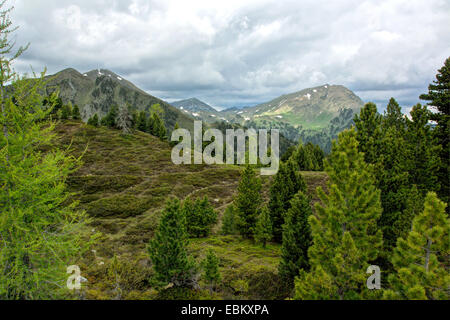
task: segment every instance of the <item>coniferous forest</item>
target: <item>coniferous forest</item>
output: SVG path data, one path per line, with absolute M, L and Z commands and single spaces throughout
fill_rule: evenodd
M 0 11 L 0 300 L 292 300 L 364 300 L 450 300 L 450 222 L 449 218 L 450 146 L 450 56 L 442 62 L 433 80 L 415 99 L 416 103 L 408 113 L 393 96 L 386 105 L 362 103 L 351 94 L 351 106 L 342 105 L 337 116 L 329 115 L 330 121 L 319 130 L 302 122 L 296 126 L 289 122 L 300 114 L 289 113 L 289 121 L 281 123 L 281 116 L 243 108 L 244 116 L 232 110 L 218 111 L 205 104 L 195 112 L 190 109 L 198 100 L 176 106 L 149 95 L 129 82 L 103 69 L 82 74 L 71 68 L 49 76 L 46 71 L 25 75 L 15 70 L 16 63 L 35 44 L 20 46 L 14 37 L 22 31 L 12 18 L 13 7 L 2 1 Z M 202 120 L 203 130 L 214 129 L 223 133 L 231 129 L 280 128 L 280 161 L 277 173 L 271 176 L 259 175 L 265 164 L 174 164 L 171 160 L 172 148 L 179 143 L 171 139 L 173 131 L 182 128 L 192 131 L 194 120 Z M 344 89 L 325 86 L 310 92 L 325 90 L 336 102 L 341 95 L 350 96 Z M 238 150 L 227 148 L 223 140 L 224 150 L 235 156 Z M 223 142 L 204 141 L 200 151 L 207 150 L 211 142 Z M 311 93 L 298 95 L 311 102 Z M 325 118 L 313 124 L 322 125 Z

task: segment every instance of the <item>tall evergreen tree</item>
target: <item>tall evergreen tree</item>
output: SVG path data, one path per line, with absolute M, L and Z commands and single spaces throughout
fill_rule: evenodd
M 142 132 L 147 132 L 148 129 L 147 118 L 145 111 L 140 111 L 138 115 L 136 125 L 136 129 Z
M 291 201 L 291 207 L 287 212 L 285 224 L 283 226 L 283 236 L 281 252 L 281 259 L 278 270 L 280 276 L 290 289 L 292 289 L 294 284 L 294 280 L 299 274 L 300 270 L 309 271 L 308 250 L 312 243 L 311 232 L 308 220 L 312 212 L 310 204 L 310 200 L 301 190 Z
M 116 126 L 116 122 L 118 111 L 118 109 L 116 105 L 112 105 L 110 109 L 106 116 L 101 120 L 102 125 L 106 126 L 110 128 L 115 128 Z
M 437 125 L 434 132 L 439 144 L 443 147 L 440 153 L 441 163 L 439 171 L 439 178 L 440 188 L 438 193 L 439 197 L 447 203 L 449 203 L 450 187 L 450 103 L 450 57 L 445 60 L 444 65 L 438 72 L 436 76 L 436 80 L 428 86 L 428 94 L 424 94 L 420 96 L 420 99 L 429 101 L 429 105 L 435 107 L 438 112 L 431 115 L 431 119 L 437 122 Z M 449 208 L 447 206 L 447 213 L 449 212 Z
M 325 298 L 330 299 L 356 299 L 367 293 L 365 291 L 366 270 L 370 263 L 377 258 L 379 249 L 382 245 L 382 236 L 381 231 L 377 230 L 377 221 L 381 214 L 380 192 L 376 189 L 372 166 L 364 162 L 364 154 L 358 152 L 358 143 L 354 129 L 342 132 L 339 136 L 339 143 L 333 142 L 332 152 L 329 159 L 325 161 L 325 170 L 329 176 L 328 193 L 326 195 L 320 186 L 317 190 L 321 203 L 316 204 L 316 213 L 309 218 L 313 242 L 308 252 L 311 269 L 310 273 L 301 270 L 300 276 L 296 281 L 296 298 L 305 299 Z
M 212 249 L 209 249 L 207 253 L 206 257 L 203 263 L 204 271 L 204 277 L 206 281 L 210 284 L 210 290 L 214 290 L 213 289 L 221 279 L 221 275 L 219 269 L 219 260 L 216 255 Z
M 44 92 L 45 84 L 44 73 L 32 80 L 19 77 L 13 70 L 12 62 L 27 48 L 21 47 L 13 53 L 14 42 L 7 39 L 15 29 L 9 17 L 10 9 L 4 9 L 5 0 L 0 5 L 0 170 L 0 300 L 21 299 L 61 299 L 70 297 L 66 285 L 67 277 L 66 268 L 76 261 L 90 242 L 89 238 L 81 240 L 81 231 L 85 226 L 85 214 L 75 209 L 76 203 L 70 200 L 70 194 L 67 190 L 65 182 L 67 178 L 79 165 L 79 161 L 54 147 L 54 131 L 55 123 L 47 120 L 58 97 L 54 94 L 48 98 L 46 107 L 40 93 Z M 50 146 L 50 150 L 46 152 L 41 151 L 41 146 Z
M 72 119 L 77 120 L 81 120 L 80 110 L 79 109 L 78 105 L 75 105 L 72 111 Z
M 99 121 L 98 116 L 97 114 L 93 114 L 95 115 L 90 118 L 89 117 L 87 124 L 92 126 L 97 127 L 99 126 Z
M 222 226 L 221 233 L 224 235 L 231 235 L 236 233 L 236 222 L 234 206 L 231 203 L 225 210 L 224 215 L 223 213 Z
M 66 120 L 70 118 L 72 114 L 72 110 L 70 106 L 68 105 L 63 105 L 62 109 L 60 110 L 62 110 L 61 117 L 62 120 Z
M 446 204 L 439 200 L 434 192 L 429 192 L 425 201 L 425 208 L 423 212 L 414 218 L 412 229 L 406 238 L 399 238 L 392 258 L 392 262 L 397 273 L 389 275 L 389 281 L 392 287 L 391 289 L 385 292 L 385 298 L 394 299 L 436 299 L 449 300 L 450 296 L 449 290 L 450 286 L 450 274 L 448 268 L 448 261 L 450 253 L 450 221 L 445 212 Z
M 262 244 L 263 248 L 266 248 L 266 243 L 272 239 L 272 224 L 271 222 L 269 210 L 264 206 L 261 210 L 261 212 L 259 216 L 256 224 L 255 239 L 258 242 Z
M 417 104 L 411 111 L 412 120 L 407 120 L 407 138 L 409 149 L 410 183 L 415 184 L 424 197 L 428 191 L 438 191 L 439 187 L 438 172 L 440 163 L 439 154 L 441 147 L 436 142 L 435 138 L 433 137 L 429 121 L 431 117 L 431 112 L 424 106 Z
M 354 120 L 357 131 L 357 139 L 359 143 L 358 150 L 364 153 L 365 162 L 372 164 L 376 163 L 381 152 L 380 151 L 382 148 L 381 144 L 382 132 L 381 127 L 382 119 L 381 115 L 377 112 L 377 108 L 375 104 L 371 103 L 367 103 L 361 110 L 359 115 L 355 115 Z
M 247 165 L 241 174 L 241 178 L 238 185 L 237 194 L 234 200 L 234 205 L 237 215 L 237 226 L 241 234 L 246 237 L 251 238 L 254 236 L 258 213 L 262 203 L 261 196 L 261 182 L 260 178 L 256 176 L 255 172 L 251 166 Z
M 187 231 L 190 236 L 199 238 L 208 236 L 211 232 L 211 228 L 217 221 L 217 214 L 206 196 L 202 199 L 197 199 L 193 201 L 188 197 L 183 203 L 182 209 L 186 218 L 187 224 Z
M 284 219 L 287 211 L 290 207 L 290 200 L 300 191 L 306 191 L 306 184 L 298 171 L 298 167 L 295 165 L 293 160 L 290 160 L 285 163 L 280 163 L 279 169 L 273 180 L 270 189 L 270 197 L 268 206 L 271 216 L 273 231 L 274 241 L 281 242 L 282 238 L 282 227 L 284 223 Z
M 191 283 L 194 267 L 194 263 L 191 257 L 189 257 L 186 249 L 188 244 L 188 234 L 186 228 L 186 219 L 181 209 L 180 201 L 176 198 L 168 201 L 161 217 L 157 232 L 154 237 L 150 242 L 148 248 L 149 255 L 155 272 L 156 279 L 163 284 L 171 283 L 175 286 L 187 286 Z

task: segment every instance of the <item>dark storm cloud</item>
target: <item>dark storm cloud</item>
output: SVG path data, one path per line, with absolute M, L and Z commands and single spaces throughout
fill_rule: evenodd
M 444 0 L 418 1 L 411 0 L 365 1 L 219 1 L 84 1 L 20 0 L 15 2 L 14 22 L 21 26 L 17 34 L 18 43 L 31 42 L 31 47 L 17 63 L 15 68 L 24 73 L 30 65 L 39 70 L 46 66 L 51 74 L 67 67 L 73 67 L 82 72 L 97 68 L 107 68 L 123 76 L 150 93 L 170 101 L 195 96 L 217 106 L 247 105 L 269 100 L 279 95 L 326 83 L 346 85 L 367 101 L 374 101 L 384 104 L 393 95 L 406 107 L 418 102 L 418 95 L 424 91 L 445 59 L 450 55 L 448 24 L 450 17 L 450 4 Z

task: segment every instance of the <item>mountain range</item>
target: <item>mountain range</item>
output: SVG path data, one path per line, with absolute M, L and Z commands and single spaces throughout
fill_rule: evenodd
M 81 73 L 74 69 L 68 68 L 48 77 L 47 94 L 59 89 L 59 95 L 64 103 L 76 104 L 80 107 L 82 119 L 86 121 L 96 112 L 100 118 L 107 114 L 111 106 L 125 104 L 138 111 L 148 111 L 153 104 L 159 103 L 164 111 L 164 120 L 170 132 L 177 122 L 181 128 L 192 129 L 194 120 L 201 120 L 211 127 L 216 127 L 221 123 L 232 124 L 244 127 L 279 129 L 282 135 L 292 141 L 312 142 L 321 146 L 327 153 L 331 149 L 331 140 L 335 138 L 339 132 L 349 127 L 353 122 L 354 114 L 359 112 L 363 105 L 363 101 L 349 89 L 343 86 L 326 84 L 318 87 L 304 89 L 297 92 L 283 95 L 272 100 L 252 107 L 234 108 L 219 111 L 197 98 L 191 98 L 170 103 L 153 96 L 142 90 L 129 81 L 111 71 L 104 69 L 93 70 L 85 73 Z

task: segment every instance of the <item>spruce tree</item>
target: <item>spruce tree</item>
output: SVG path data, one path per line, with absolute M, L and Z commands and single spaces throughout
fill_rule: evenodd
M 75 120 L 81 120 L 80 110 L 79 109 L 78 105 L 75 105 L 72 111 L 72 119 Z
M 261 212 L 259 216 L 256 224 L 255 239 L 258 242 L 262 244 L 263 248 L 266 248 L 266 243 L 272 239 L 272 222 L 271 222 L 269 210 L 264 206 L 261 210 Z
M 302 272 L 296 282 L 296 298 L 305 299 L 313 299 L 318 297 L 330 299 L 356 299 L 367 293 L 365 288 L 366 270 L 370 263 L 377 258 L 379 249 L 382 245 L 382 236 L 381 231 L 377 230 L 377 221 L 381 214 L 380 192 L 376 189 L 372 166 L 364 162 L 364 154 L 358 152 L 358 144 L 355 129 L 343 131 L 339 136 L 339 142 L 333 141 L 332 155 L 324 162 L 325 169 L 330 179 L 327 186 L 328 195 L 319 186 L 317 190 L 321 203 L 315 204 L 316 213 L 309 218 L 313 243 L 308 252 L 311 269 L 310 273 Z
M 106 126 L 110 128 L 115 128 L 116 126 L 116 122 L 118 111 L 118 110 L 116 105 L 112 105 L 110 109 L 106 116 L 102 119 L 102 125 Z
M 237 226 L 240 234 L 251 239 L 254 236 L 255 232 L 256 223 L 260 207 L 262 202 L 261 197 L 261 182 L 260 178 L 256 176 L 255 172 L 251 166 L 247 165 L 241 174 L 241 178 L 238 185 L 237 194 L 234 200 L 234 206 L 236 210 L 237 218 Z
M 442 147 L 440 154 L 441 163 L 438 174 L 440 188 L 438 193 L 439 197 L 447 203 L 449 203 L 450 187 L 450 103 L 450 57 L 445 60 L 444 65 L 438 72 L 436 76 L 436 80 L 428 86 L 428 94 L 424 94 L 420 96 L 420 99 L 429 101 L 429 105 L 436 108 L 437 112 L 431 115 L 431 120 L 436 121 L 437 125 L 433 133 Z M 447 206 L 447 214 L 449 209 Z
M 284 218 L 288 209 L 290 208 L 290 200 L 300 191 L 306 191 L 306 185 L 293 160 L 289 160 L 287 163 L 280 163 L 279 169 L 273 180 L 270 189 L 270 197 L 268 207 L 270 211 L 272 223 L 274 240 L 275 241 L 280 243 L 282 239 L 282 227 L 284 223 Z
M 77 262 L 80 256 L 91 242 L 89 237 L 81 239 L 81 232 L 85 227 L 85 214 L 75 209 L 77 204 L 72 201 L 65 182 L 68 176 L 78 168 L 80 162 L 54 146 L 54 133 L 55 123 L 48 120 L 53 109 L 58 100 L 55 94 L 48 98 L 45 106 L 41 93 L 45 91 L 45 73 L 32 79 L 26 79 L 15 73 L 12 63 L 27 48 L 21 47 L 13 53 L 14 42 L 7 39 L 15 29 L 12 25 L 9 15 L 11 9 L 4 9 L 5 1 L 0 3 L 0 134 L 0 262 L 0 300 L 23 299 L 59 299 L 70 298 L 70 293 L 66 286 L 67 278 L 67 267 Z M 46 152 L 42 152 L 42 146 L 50 147 Z
M 203 263 L 204 271 L 204 277 L 205 281 L 209 283 L 210 287 L 211 292 L 220 280 L 222 278 L 221 277 L 219 269 L 219 260 L 216 255 L 212 249 L 209 249 L 207 253 L 206 257 Z
M 168 201 L 160 219 L 160 222 L 154 238 L 150 241 L 148 248 L 149 255 L 155 272 L 155 278 L 163 284 L 167 284 L 171 283 L 175 286 L 187 286 L 191 282 L 194 269 L 194 263 L 191 257 L 189 257 L 187 252 L 188 238 L 188 234 L 186 228 L 186 219 L 181 209 L 180 201 L 176 198 Z
M 294 280 L 299 274 L 300 270 L 309 271 L 308 250 L 312 243 L 311 232 L 308 220 L 312 212 L 310 204 L 310 200 L 301 190 L 291 201 L 291 208 L 287 211 L 286 221 L 283 227 L 283 236 L 281 252 L 281 259 L 278 270 L 280 276 L 286 284 L 288 288 L 293 289 Z
M 424 211 L 414 218 L 412 229 L 406 238 L 399 238 L 393 255 L 392 260 L 396 273 L 389 276 L 389 282 L 392 288 L 384 293 L 385 298 L 392 299 L 416 299 L 449 300 L 450 276 L 448 268 L 448 259 L 450 251 L 450 221 L 445 212 L 446 204 L 439 200 L 434 192 L 429 192 L 426 198 Z

